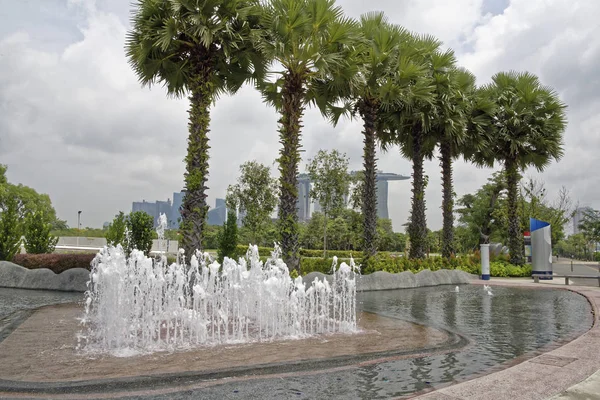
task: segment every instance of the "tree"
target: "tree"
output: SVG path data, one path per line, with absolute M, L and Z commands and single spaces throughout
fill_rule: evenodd
M 151 250 L 153 238 L 153 226 L 154 218 L 143 211 L 137 211 L 129 214 L 126 221 L 128 233 L 126 241 L 126 250 L 127 254 L 130 254 L 132 250 L 136 249 L 142 251 L 147 257 Z
M 108 245 L 115 246 L 119 244 L 126 246 L 126 231 L 127 225 L 126 218 L 123 212 L 121 210 L 115 217 L 110 225 L 109 225 L 105 235 Z
M 462 208 L 457 209 L 460 225 L 466 228 L 468 233 L 464 232 L 462 236 L 462 244 L 465 250 L 472 250 L 478 247 L 479 244 L 485 244 L 490 243 L 490 238 L 498 238 L 498 232 L 503 230 L 503 226 L 501 220 L 503 204 L 503 199 L 505 195 L 506 183 L 506 179 L 503 172 L 497 172 L 492 175 L 484 185 L 473 194 L 466 194 L 459 199 L 458 203 Z
M 436 102 L 435 100 L 436 116 L 432 132 L 437 138 L 440 153 L 439 158 L 442 171 L 442 207 L 443 221 L 441 251 L 443 257 L 448 258 L 455 252 L 454 245 L 454 199 L 452 161 L 462 154 L 462 150 L 468 137 L 467 132 L 468 119 L 471 113 L 472 99 L 475 89 L 475 77 L 470 72 L 456 67 L 456 61 L 452 51 L 447 51 L 443 53 L 434 53 L 431 64 L 435 86 Z
M 356 73 L 353 79 L 346 80 L 342 86 L 329 87 L 328 96 L 331 100 L 332 120 L 335 124 L 340 116 L 349 110 L 359 114 L 363 122 L 363 161 L 364 171 L 355 177 L 361 180 L 356 189 L 360 190 L 359 197 L 353 198 L 353 205 L 361 207 L 364 218 L 363 223 L 364 257 L 367 258 L 375 254 L 377 246 L 377 216 L 376 171 L 377 166 L 376 149 L 376 140 L 377 122 L 383 112 L 391 103 L 390 91 L 399 89 L 392 86 L 392 80 L 402 58 L 401 45 L 411 36 L 406 30 L 396 25 L 390 24 L 382 12 L 371 12 L 361 16 L 359 27 L 360 38 L 354 47 L 354 51 L 349 58 L 356 67 Z M 346 103 L 342 107 L 336 106 L 335 99 Z
M 44 254 L 53 252 L 58 241 L 58 237 L 51 235 L 52 223 L 46 221 L 47 219 L 42 212 L 34 212 L 28 214 L 25 220 L 24 244 L 26 252 L 30 254 Z
M 430 61 L 435 57 L 444 57 L 439 52 L 440 42 L 432 36 L 420 36 L 414 35 L 403 46 L 405 61 L 401 62 L 395 77 L 395 83 L 389 91 L 395 100 L 394 104 L 383 118 L 381 129 L 382 145 L 386 148 L 392 145 L 399 145 L 402 155 L 412 160 L 413 168 L 413 183 L 411 205 L 410 222 L 408 226 L 408 234 L 410 238 L 409 258 L 424 258 L 427 250 L 427 231 L 425 193 L 427 179 L 424 173 L 424 158 L 432 159 L 436 142 L 435 136 L 430 133 L 436 116 L 433 71 Z M 399 87 L 406 87 L 407 91 L 401 91 Z
M 314 104 L 327 114 L 329 96 L 326 87 L 335 87 L 354 75 L 347 57 L 350 47 L 356 43 L 355 22 L 343 16 L 342 8 L 335 6 L 334 0 L 273 0 L 265 4 L 261 23 L 263 30 L 258 37 L 257 47 L 283 71 L 274 71 L 276 78 L 274 82 L 266 80 L 260 82 L 259 87 L 266 102 L 274 106 L 280 114 L 279 125 L 280 140 L 282 146 L 278 160 L 280 175 L 280 197 L 278 215 L 283 259 L 290 269 L 299 269 L 298 244 L 299 232 L 296 205 L 298 197 L 297 188 L 298 165 L 300 161 L 300 146 L 301 120 L 307 104 Z
M 19 252 L 21 243 L 22 228 L 19 220 L 18 201 L 15 197 L 7 197 L 0 205 L 0 260 L 11 261 L 15 255 Z M 0 172 L 0 176 L 2 176 L 1 171 Z
M 348 172 L 348 165 L 349 161 L 345 154 L 341 154 L 336 149 L 329 152 L 320 149 L 317 154 L 312 160 L 308 160 L 307 170 L 313 185 L 310 192 L 310 196 L 320 204 L 324 217 L 324 230 L 323 241 L 324 257 L 326 257 L 327 245 L 327 225 L 329 217 L 337 217 L 346 205 L 346 199 L 348 195 L 350 179 Z
M 600 243 L 600 211 L 592 209 L 587 209 L 584 213 L 581 221 L 579 225 L 579 228 L 582 232 L 588 243 L 592 244 L 595 250 L 596 244 Z
M 242 224 L 248 229 L 251 243 L 255 244 L 259 244 L 263 238 L 264 234 L 270 223 L 272 214 L 277 204 L 278 195 L 277 180 L 271 177 L 270 169 L 266 166 L 255 161 L 244 162 L 240 167 L 240 173 L 237 184 L 229 186 L 227 190 L 227 204 L 229 209 L 234 210 L 239 209 L 243 216 L 242 220 Z
M 236 213 L 231 208 L 227 215 L 227 219 L 223 226 L 223 231 L 219 241 L 218 258 L 219 262 L 222 263 L 224 258 L 227 257 L 231 258 L 235 257 L 237 244 L 238 241 Z
M 566 107 L 553 89 L 542 85 L 536 76 L 527 72 L 500 72 L 492 77 L 492 82 L 483 88 L 488 97 L 496 106 L 493 112 L 493 128 L 486 151 L 487 164 L 492 164 L 496 161 L 502 163 L 506 172 L 507 182 L 508 222 L 508 243 L 511 264 L 520 265 L 524 263 L 523 253 L 524 249 L 518 214 L 518 185 L 521 170 L 533 166 L 540 172 L 553 160 L 559 160 L 563 154 L 563 133 L 566 127 Z
M 130 63 L 142 85 L 147 86 L 162 82 L 170 96 L 181 97 L 187 94 L 190 102 L 188 147 L 186 156 L 185 191 L 182 207 L 181 241 L 188 258 L 202 246 L 208 208 L 206 201 L 207 191 L 210 109 L 211 103 L 223 92 L 235 93 L 248 79 L 259 78 L 264 71 L 264 65 L 260 53 L 250 40 L 253 30 L 258 27 L 260 8 L 256 0 L 172 0 L 168 1 L 138 0 L 132 17 L 132 28 L 126 35 L 126 53 Z

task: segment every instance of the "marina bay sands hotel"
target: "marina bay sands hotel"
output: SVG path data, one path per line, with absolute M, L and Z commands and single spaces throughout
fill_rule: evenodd
M 388 181 L 408 180 L 410 177 L 392 173 L 377 172 L 376 176 L 377 180 L 376 186 L 377 202 L 377 217 L 383 219 L 389 219 L 388 204 Z M 311 183 L 308 174 L 299 174 L 298 179 L 298 199 L 297 203 L 298 217 L 300 221 L 306 221 L 310 219 L 311 215 L 311 210 L 310 206 L 312 202 L 310 196 L 310 189 Z M 314 211 L 320 211 L 320 207 L 318 203 L 314 203 Z M 353 171 L 349 174 L 354 175 L 357 171 Z

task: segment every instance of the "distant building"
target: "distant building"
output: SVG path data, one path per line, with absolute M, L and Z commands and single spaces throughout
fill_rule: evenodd
M 581 223 L 586 212 L 592 211 L 592 207 L 578 207 L 575 212 L 572 220 L 573 222 L 573 234 L 575 234 L 580 233 L 579 224 Z
M 165 214 L 167 218 L 167 227 L 170 229 L 176 229 L 179 227 L 180 209 L 183 196 L 185 192 L 173 193 L 173 204 L 169 198 L 165 201 L 148 202 L 144 200 L 140 202 L 132 202 L 132 212 L 142 211 L 152 216 L 154 223 L 154 227 L 157 227 L 159 222 L 159 217 L 161 214 Z
M 208 211 L 208 225 L 222 225 L 225 223 L 227 216 L 227 207 L 226 209 L 225 199 L 217 198 L 215 202 L 215 208 Z
M 377 217 L 383 219 L 389 219 L 388 202 L 388 181 L 406 180 L 410 179 L 410 177 L 392 173 L 377 172 L 376 177 L 377 181 L 376 185 L 377 205 Z M 298 200 L 297 205 L 299 222 L 309 220 L 311 216 L 310 203 L 311 205 L 310 192 L 310 179 L 307 174 L 300 174 L 298 178 Z M 318 201 L 313 201 L 313 212 L 321 212 L 322 208 Z M 345 204 L 348 204 L 349 196 L 344 196 Z M 349 173 L 352 175 L 356 174 L 356 170 Z

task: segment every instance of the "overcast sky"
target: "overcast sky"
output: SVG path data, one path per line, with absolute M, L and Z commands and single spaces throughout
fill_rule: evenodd
M 0 163 L 7 164 L 9 181 L 27 185 L 50 195 L 59 217 L 76 227 L 77 211 L 82 210 L 82 226 L 99 227 L 120 210 L 131 211 L 131 201 L 172 198 L 172 192 L 182 190 L 187 132 L 187 101 L 167 98 L 162 88 L 142 89 L 124 57 L 124 38 L 129 25 L 129 0 L 0 0 Z M 600 209 L 600 71 L 600 23 L 600 0 L 338 0 L 352 18 L 372 10 L 383 10 L 391 20 L 417 32 L 434 34 L 455 50 L 461 65 L 471 70 L 484 85 L 497 70 L 527 70 L 539 75 L 543 83 L 554 87 L 569 106 L 565 157 L 541 174 L 552 196 L 564 184 L 576 201 Z M 215 197 L 223 197 L 228 184 L 235 181 L 240 163 L 254 159 L 273 166 L 279 148 L 276 113 L 262 102 L 256 91 L 248 87 L 233 97 L 222 97 L 212 110 L 209 191 L 209 205 L 214 206 Z M 361 169 L 362 142 L 360 122 L 344 122 L 334 129 L 313 110 L 306 112 L 302 142 L 304 149 L 302 166 L 318 149 L 337 149 L 348 153 L 351 169 Z M 428 226 L 433 229 L 441 228 L 441 197 L 439 161 L 426 162 L 429 185 L 426 193 Z M 390 214 L 396 230 L 401 230 L 410 209 L 410 181 L 390 182 Z M 461 161 L 455 164 L 455 190 L 458 196 L 474 191 L 484 183 L 492 171 L 476 168 Z M 412 165 L 394 150 L 379 155 L 379 169 L 410 176 Z

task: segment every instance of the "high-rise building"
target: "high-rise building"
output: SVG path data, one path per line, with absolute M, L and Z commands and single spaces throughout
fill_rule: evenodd
M 577 208 L 573 216 L 572 223 L 573 221 L 573 234 L 581 233 L 580 232 L 579 225 L 582 221 L 585 214 L 585 213 L 590 211 L 593 209 L 590 207 L 580 207 L 578 208 Z
M 378 218 L 385 219 L 389 219 L 388 202 L 388 181 L 404 180 L 411 179 L 407 176 L 404 176 L 392 173 L 386 173 L 378 172 L 376 175 L 377 181 L 376 185 L 377 201 L 377 214 Z
M 208 225 L 222 225 L 225 223 L 227 215 L 227 209 L 225 199 L 217 198 L 215 202 L 215 208 L 208 211 L 207 221 Z

